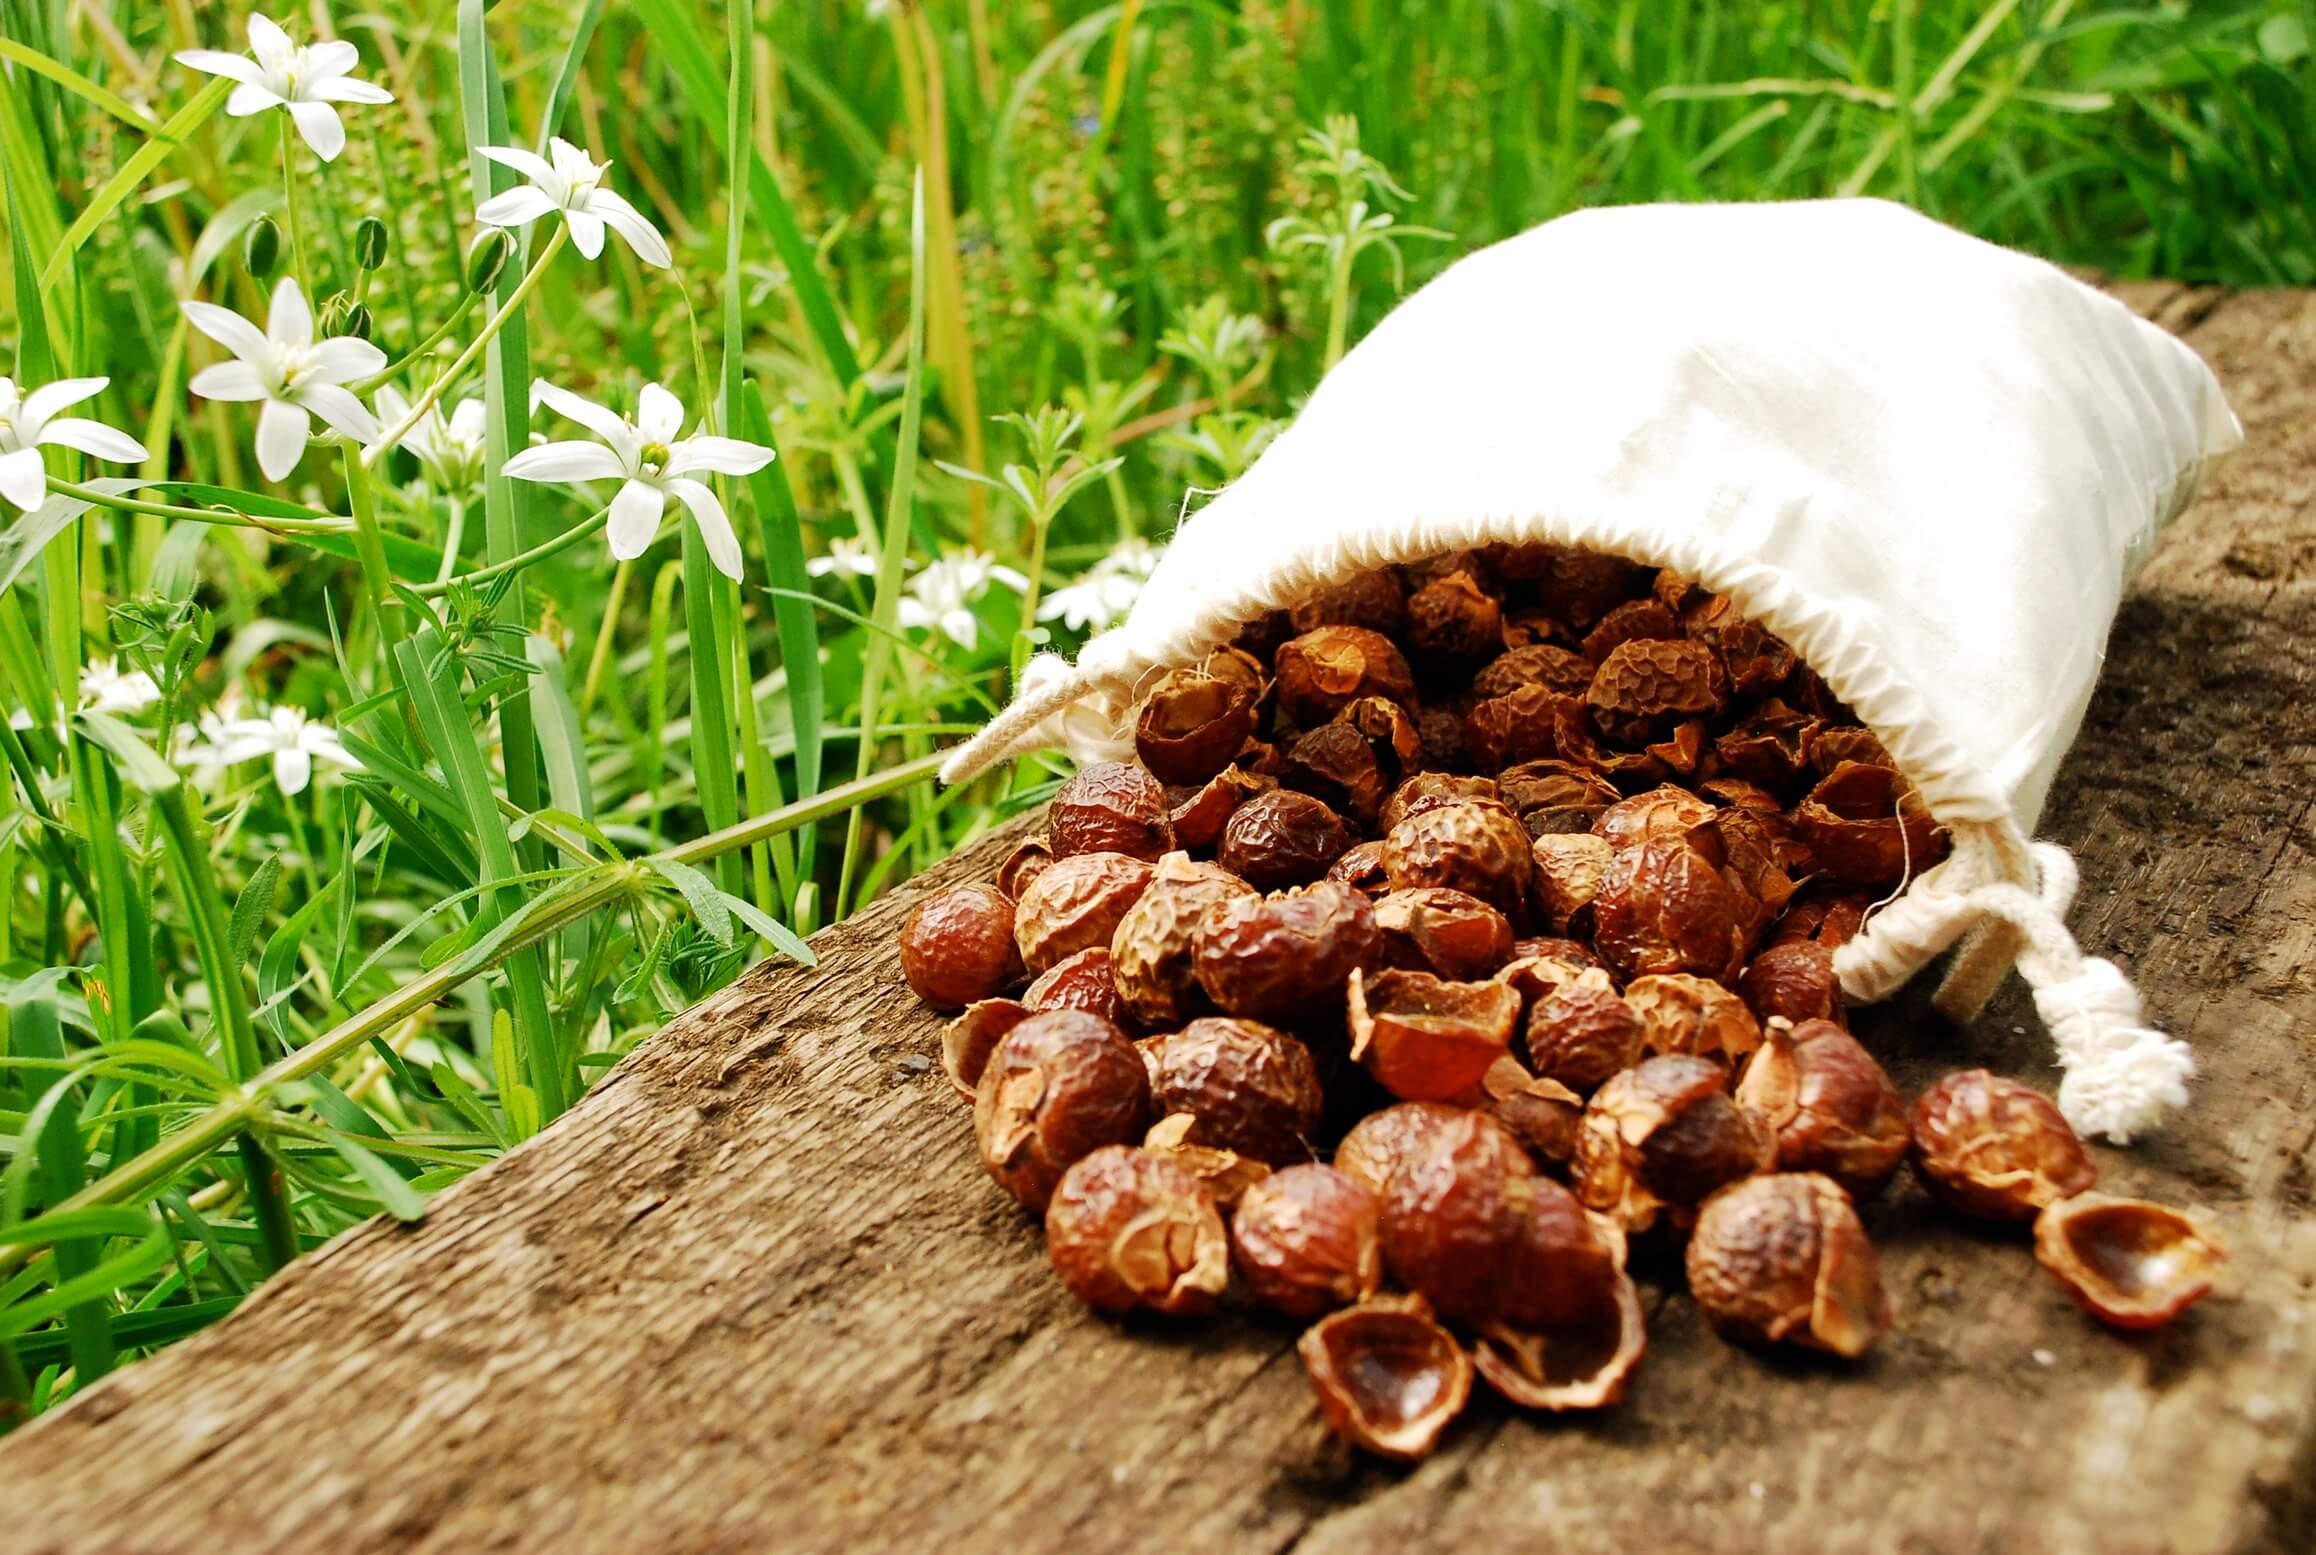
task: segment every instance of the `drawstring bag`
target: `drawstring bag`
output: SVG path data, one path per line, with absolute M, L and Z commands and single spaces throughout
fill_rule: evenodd
M 1244 476 L 1184 522 L 1125 622 L 1088 642 L 1075 662 L 1033 660 L 1011 706 L 945 764 L 952 783 L 1022 750 L 1064 743 L 1082 758 L 1127 754 L 1137 693 L 1160 671 L 1196 660 L 1252 621 L 1365 570 L 1500 541 L 1594 548 L 1694 578 L 1785 639 L 1881 740 L 1953 839 L 1947 860 L 1913 878 L 1835 957 L 1847 994 L 1879 1000 L 1959 942 L 1937 1003 L 1957 1020 L 1977 1014 L 2013 964 L 2025 975 L 2064 1069 L 2058 1104 L 2078 1130 L 2124 1142 L 2184 1102 L 2194 1062 L 2184 1045 L 2143 1024 L 2136 991 L 2116 965 L 2081 953 L 2064 924 L 2077 873 L 2062 848 L 2029 841 L 2061 759 L 2083 720 L 2121 593 L 2157 535 L 2242 435 L 2213 375 L 2186 345 L 2047 263 L 1990 245 L 1886 201 L 1839 200 L 1777 204 L 1619 207 L 1572 214 L 1463 259 L 1399 306 L 1324 379 L 1300 415 Z

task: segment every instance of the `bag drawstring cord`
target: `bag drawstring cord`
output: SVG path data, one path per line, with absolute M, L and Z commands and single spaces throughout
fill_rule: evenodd
M 2143 1024 L 2140 998 L 2125 973 L 2110 960 L 2084 955 L 2064 922 L 2080 878 L 2071 854 L 2055 844 L 2031 843 L 2027 847 L 2039 880 L 2036 891 L 2002 879 L 1944 891 L 1931 875 L 1873 918 L 1866 932 L 1838 949 L 1834 962 L 1845 988 L 1864 999 L 1879 998 L 1905 981 L 1917 967 L 1989 918 L 2013 925 L 2022 941 L 2016 963 L 2058 1051 L 2063 1073 L 2058 1095 L 2060 1110 L 2079 1132 L 2122 1143 L 2158 1125 L 2169 1111 L 2185 1104 L 2196 1061 L 2185 1044 Z

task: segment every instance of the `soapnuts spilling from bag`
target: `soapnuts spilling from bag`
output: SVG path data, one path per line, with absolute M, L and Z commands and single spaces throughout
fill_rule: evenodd
M 996 1183 L 1045 1220 L 1051 1262 L 1067 1287 L 1099 1312 L 1195 1316 L 1237 1299 L 1310 1323 L 1299 1348 L 1327 1423 L 1365 1451 L 1408 1461 L 1429 1453 L 1480 1379 L 1517 1406 L 1548 1411 L 1600 1408 L 1620 1398 L 1647 1342 L 1627 1241 L 1675 1249 L 1693 1300 L 1735 1341 L 1862 1355 L 1894 1321 L 1860 1211 L 1906 1162 L 1933 1200 L 1970 1218 L 2033 1225 L 2036 1255 L 2087 1313 L 2125 1329 L 2166 1323 L 2207 1292 L 2225 1255 L 2212 1233 L 2159 1205 L 2097 1194 L 2094 1162 L 2047 1097 L 1980 1069 L 1950 1074 L 1909 1105 L 1848 1027 L 1833 954 L 1886 895 L 1944 856 L 1946 837 L 1880 742 L 1778 638 L 1693 581 L 1578 550 L 1533 545 L 1450 553 L 1338 583 L 1148 687 L 1133 719 L 1138 760 L 1087 765 L 1053 795 L 1042 836 L 1020 843 L 991 881 L 952 886 L 917 903 L 902 928 L 902 975 L 948 1022 L 940 1062 L 972 1109 L 979 1155 Z

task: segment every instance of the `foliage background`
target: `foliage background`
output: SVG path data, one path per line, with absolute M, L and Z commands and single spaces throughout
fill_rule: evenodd
M 0 536 L 0 697 L 28 728 L 8 734 L 0 839 L 0 1428 L 230 1309 L 278 1263 L 376 1210 L 417 1215 L 426 1195 L 533 1132 L 667 1015 L 1047 791 L 1058 768 L 934 791 L 926 758 L 994 707 L 1032 646 L 1070 646 L 1122 607 L 1189 488 L 1227 481 L 1391 300 L 1461 252 L 1574 207 L 1605 202 L 1880 194 L 2068 264 L 2237 285 L 2306 284 L 2316 272 L 2310 6 L 1701 0 L 1124 0 L 1120 3 L 540 0 L 296 8 L 292 32 L 351 39 L 394 104 L 347 110 L 352 145 L 326 170 L 291 148 L 313 296 L 363 302 L 389 355 L 407 352 L 459 307 L 477 197 L 495 186 L 468 147 L 567 134 L 671 237 L 674 270 L 561 254 L 464 394 L 484 395 L 512 445 L 549 425 L 520 392 L 534 374 L 625 409 L 655 380 L 725 429 L 778 445 L 770 473 L 723 484 L 749 553 L 740 588 L 716 579 L 689 537 L 614 568 L 567 494 L 432 480 L 398 455 L 378 502 L 402 582 L 500 572 L 397 601 L 368 586 L 349 543 L 218 524 L 218 513 L 351 512 L 339 460 L 317 447 L 281 487 L 259 481 L 241 408 L 188 399 L 184 382 L 209 353 L 175 306 L 191 295 L 263 313 L 242 249 L 252 222 L 286 216 L 275 115 L 169 124 L 205 87 L 171 51 L 242 46 L 242 8 L 173 0 L 0 0 L 0 141 L 10 258 L 0 312 L 17 379 L 108 374 L 96 413 L 144 438 L 169 512 L 100 508 Z M 344 731 L 366 768 L 285 796 L 258 770 L 186 771 L 170 728 L 235 705 L 295 707 Z M 153 673 L 166 705 L 127 723 L 68 722 L 83 664 L 108 656 Z M 413 393 L 471 336 L 480 308 L 406 369 Z M 361 216 L 390 230 L 385 267 L 364 273 L 350 249 Z

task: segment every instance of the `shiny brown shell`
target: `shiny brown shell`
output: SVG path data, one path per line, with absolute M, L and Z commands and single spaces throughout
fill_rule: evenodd
M 1382 1281 L 1381 1200 L 1367 1185 L 1333 1167 L 1307 1162 L 1285 1168 L 1250 1186 L 1242 1195 L 1231 1221 L 1232 1261 L 1251 1295 L 1259 1302 L 1289 1316 L 1309 1318 L 1374 1296 Z
M 1362 893 L 1324 879 L 1300 891 L 1257 898 L 1232 898 L 1210 909 L 1194 941 L 1193 970 L 1200 988 L 1224 1012 L 1259 1020 L 1300 1021 L 1342 1006 L 1352 972 L 1373 965 L 1380 952 L 1381 936 L 1372 906 Z
M 1847 1195 L 1832 1179 L 1813 1173 L 1782 1173 L 1741 1180 L 1710 1197 L 1700 1209 L 1685 1257 L 1690 1292 L 1710 1321 L 1724 1334 L 1758 1343 L 1788 1342 L 1848 1357 L 1864 1354 L 1889 1327 L 1892 1315 L 1874 1251 Z
M 1645 1231 L 1670 1210 L 1676 1222 L 1718 1188 L 1740 1178 L 1767 1170 L 1775 1160 L 1776 1140 L 1766 1122 L 1737 1105 L 1726 1091 L 1726 1072 L 1708 1060 L 1687 1056 L 1654 1057 L 1610 1079 L 1588 1102 L 1572 1165 L 1578 1196 L 1587 1207 L 1608 1216 L 1629 1232 Z
M 1186 1113 L 1197 1119 L 1185 1141 L 1232 1151 L 1279 1167 L 1310 1159 L 1325 1100 L 1312 1056 L 1301 1041 L 1258 1022 L 1239 1018 L 1202 1018 L 1145 1046 L 1153 1103 L 1160 1116 Z
M 1193 853 L 1211 853 L 1219 843 L 1225 827 L 1238 808 L 1253 797 L 1277 788 L 1276 778 L 1233 764 L 1200 786 L 1175 790 L 1171 795 L 1170 819 L 1178 846 Z
M 1444 1125 L 1471 1113 L 1468 1108 L 1435 1102 L 1400 1102 L 1369 1114 L 1347 1130 L 1337 1145 L 1332 1164 L 1379 1194 L 1385 1193 L 1400 1163 L 1420 1148 Z
M 1009 998 L 992 998 L 970 1004 L 944 1027 L 941 1042 L 941 1065 L 954 1090 L 969 1105 L 975 1100 L 978 1083 L 991 1054 L 1005 1035 L 1033 1013 L 1025 1004 Z
M 1478 897 L 1513 918 L 1523 914 L 1534 868 L 1531 840 L 1509 809 L 1499 804 L 1469 801 L 1420 812 L 1399 823 L 1386 836 L 1385 865 L 1394 890 L 1442 886 Z
M 1148 1124 L 1150 1089 L 1143 1058 L 1117 1026 L 1083 1011 L 1061 1010 L 1031 1016 L 1009 1029 L 990 1054 L 976 1088 L 975 1133 L 983 1164 L 997 1181 L 1027 1208 L 1042 1212 L 1068 1165 L 1101 1146 L 1136 1142 Z
M 1534 896 L 1546 926 L 1556 935 L 1588 931 L 1594 921 L 1587 910 L 1598 893 L 1615 853 L 1611 845 L 1601 837 L 1577 832 L 1536 837 L 1531 848 L 1534 871 Z
M 1489 778 L 1439 771 L 1424 771 L 1407 778 L 1386 799 L 1377 816 L 1377 826 L 1386 833 L 1411 817 L 1424 811 L 1473 800 L 1497 802 L 1502 798 L 1497 782 Z
M 1473 678 L 1470 691 L 1481 700 L 1504 696 L 1521 686 L 1535 686 L 1567 696 L 1580 698 L 1588 687 L 1597 666 L 1580 653 L 1550 643 L 1538 642 L 1507 650 L 1485 665 Z
M 1062 784 L 1051 800 L 1047 814 L 1047 836 L 1057 858 L 1093 853 L 1117 853 L 1151 862 L 1174 848 L 1169 805 L 1162 783 L 1149 771 L 1133 762 L 1099 762 L 1088 765 Z
M 1332 808 L 1313 796 L 1288 789 L 1278 789 L 1256 796 L 1237 808 L 1222 831 L 1216 862 L 1262 890 L 1279 890 L 1321 879 L 1330 865 L 1357 842 L 1357 835 Z
M 2072 1128 L 2050 1100 L 2026 1084 L 1973 1068 L 1948 1075 L 1917 1098 L 1909 1114 L 1912 1164 L 1925 1189 L 1946 1206 L 1981 1219 L 2029 1221 L 2048 1204 L 2092 1188 L 2098 1171 Z
M 1618 1402 L 1646 1349 L 1645 1323 L 1638 1291 L 1630 1276 L 1618 1269 L 1605 1296 L 1573 1316 L 1542 1330 L 1524 1330 L 1500 1323 L 1483 1328 L 1475 1349 L 1475 1368 L 1491 1387 L 1519 1407 L 1556 1412 L 1601 1408 Z
M 1767 946 L 1756 954 L 1740 974 L 1735 989 L 1761 1023 L 1780 1017 L 1797 1025 L 1809 1020 L 1829 1020 L 1839 1023 L 1844 1019 L 1845 1004 L 1830 947 L 1808 939 Z
M 1389 968 L 1430 972 L 1454 982 L 1488 977 L 1509 958 L 1513 939 L 1511 924 L 1503 914 L 1477 897 L 1442 886 L 1390 892 L 1376 900 L 1375 909 L 1383 940 L 1382 964 Z
M 1049 1260 L 1066 1287 L 1092 1309 L 1116 1316 L 1141 1309 L 1169 1316 L 1191 1316 L 1211 1311 L 1229 1281 L 1228 1236 L 1212 1199 L 1191 1175 L 1160 1156 L 1119 1144 L 1095 1150 L 1072 1164 L 1055 1189 L 1045 1219 Z
M 2209 1292 L 2227 1256 L 2217 1237 L 2174 1209 L 2146 1201 L 2086 1192 L 2054 1202 L 2039 1214 L 2035 1229 L 2036 1257 L 2087 1313 L 2115 1327 L 2139 1331 L 2165 1325 Z
M 1449 982 L 1423 972 L 1383 971 L 1371 977 L 1356 971 L 1349 978 L 1348 1017 L 1352 1037 L 1351 1056 L 1387 1090 L 1404 1100 L 1447 1100 L 1472 1097 L 1490 1065 L 1505 1051 L 1520 1010 L 1519 994 L 1500 982 Z
M 1471 572 L 1459 569 L 1428 581 L 1407 597 L 1407 640 L 1415 656 L 1431 668 L 1478 663 L 1494 654 L 1502 645 L 1502 610 L 1500 600 L 1485 590 Z
M 1173 1163 L 1194 1177 L 1227 1215 L 1248 1187 L 1271 1174 L 1269 1164 L 1231 1151 L 1194 1143 L 1189 1139 L 1199 1120 L 1186 1112 L 1161 1117 L 1145 1135 L 1141 1148 Z
M 1033 880 L 1017 907 L 1012 925 L 1021 959 L 1032 973 L 1041 973 L 1081 950 L 1109 947 L 1120 922 L 1141 896 L 1153 875 L 1150 863 L 1117 852 L 1076 854 L 1058 859 Z
M 1016 905 L 993 885 L 967 882 L 935 893 L 915 905 L 904 922 L 899 944 L 902 975 L 917 996 L 937 1008 L 956 1009 L 996 995 L 1017 984 L 1023 976 L 1023 964 L 1015 943 Z
M 1591 901 L 1595 949 L 1624 978 L 1681 971 L 1723 981 L 1732 980 L 1744 962 L 1759 908 L 1740 894 L 1707 857 L 1680 838 L 1651 838 L 1614 854 Z
M 1530 1065 L 1537 1075 L 1556 1081 L 1580 1093 L 1588 1093 L 1641 1060 L 1646 1027 L 1635 1010 L 1614 989 L 1605 971 L 1584 970 L 1560 981 L 1528 1007 L 1522 1030 Z
M 1258 688 L 1193 669 L 1170 672 L 1145 697 L 1135 721 L 1135 747 L 1142 764 L 1163 783 L 1200 786 L 1229 766 L 1257 726 Z
M 1617 645 L 1603 660 L 1584 697 L 1595 727 L 1610 740 L 1633 744 L 1661 737 L 1682 719 L 1714 717 L 1725 707 L 1728 695 L 1727 677 L 1718 658 L 1710 649 L 1692 641 L 1634 640 Z
M 1613 608 L 1586 634 L 1582 642 L 1583 655 L 1590 664 L 1598 666 L 1618 647 L 1628 642 L 1651 640 L 1673 640 L 1683 635 L 1681 623 L 1672 610 L 1652 597 L 1628 601 Z
M 1735 1093 L 1739 1104 L 1761 1115 L 1778 1134 L 1778 1169 L 1789 1172 L 1816 1172 L 1831 1178 L 1859 1199 L 1879 1189 L 1904 1161 L 1910 1137 L 1906 1106 L 1886 1072 L 1852 1036 L 1829 1021 L 1813 1020 L 1794 1028 L 1774 1022 L 1763 1046 L 1749 1059 Z
M 1431 1453 L 1442 1433 L 1469 1400 L 1473 1364 L 1451 1335 L 1434 1320 L 1420 1297 L 1379 1297 L 1325 1317 L 1300 1338 L 1297 1351 L 1314 1386 L 1323 1417 L 1337 1434 L 1365 1451 L 1396 1461 L 1417 1462 Z
M 1117 994 L 1133 1017 L 1147 1029 L 1160 1030 L 1178 1026 L 1207 1005 L 1194 977 L 1193 959 L 1197 934 L 1207 912 L 1222 900 L 1256 896 L 1255 888 L 1218 866 L 1193 862 L 1184 854 L 1171 854 L 1159 860 L 1146 889 L 1119 921 L 1109 947 L 1109 960 Z
M 1936 864 L 1946 853 L 1946 839 L 1914 787 L 1888 766 L 1851 762 L 1838 766 L 1795 808 L 1792 825 L 1828 878 L 1856 887 L 1883 890 Z
M 1390 638 L 1357 626 L 1322 626 L 1292 639 L 1279 647 L 1275 660 L 1275 689 L 1280 706 L 1295 723 L 1306 728 L 1326 721 L 1361 696 L 1383 696 L 1410 706 L 1414 700 L 1414 680 L 1406 659 Z
M 1469 1112 L 1439 1124 L 1397 1163 L 1383 1192 L 1382 1236 L 1386 1263 L 1397 1282 L 1421 1294 L 1448 1320 L 1476 1324 L 1493 1321 L 1511 1294 L 1510 1286 L 1519 1258 L 1522 1223 L 1531 1205 L 1524 1186 L 1538 1175 L 1525 1150 L 1499 1126 L 1480 1113 Z
M 1407 621 L 1406 590 L 1397 575 L 1389 569 L 1373 569 L 1355 574 L 1296 605 L 1288 614 L 1296 632 L 1309 632 L 1324 626 L 1352 626 L 1395 637 L 1405 631 Z
M 1688 974 L 1674 973 L 1635 977 L 1624 989 L 1624 998 L 1641 1022 L 1643 1054 L 1686 1053 L 1711 1059 L 1734 1071 L 1762 1042 L 1762 1028 L 1746 1004 L 1723 984 Z

